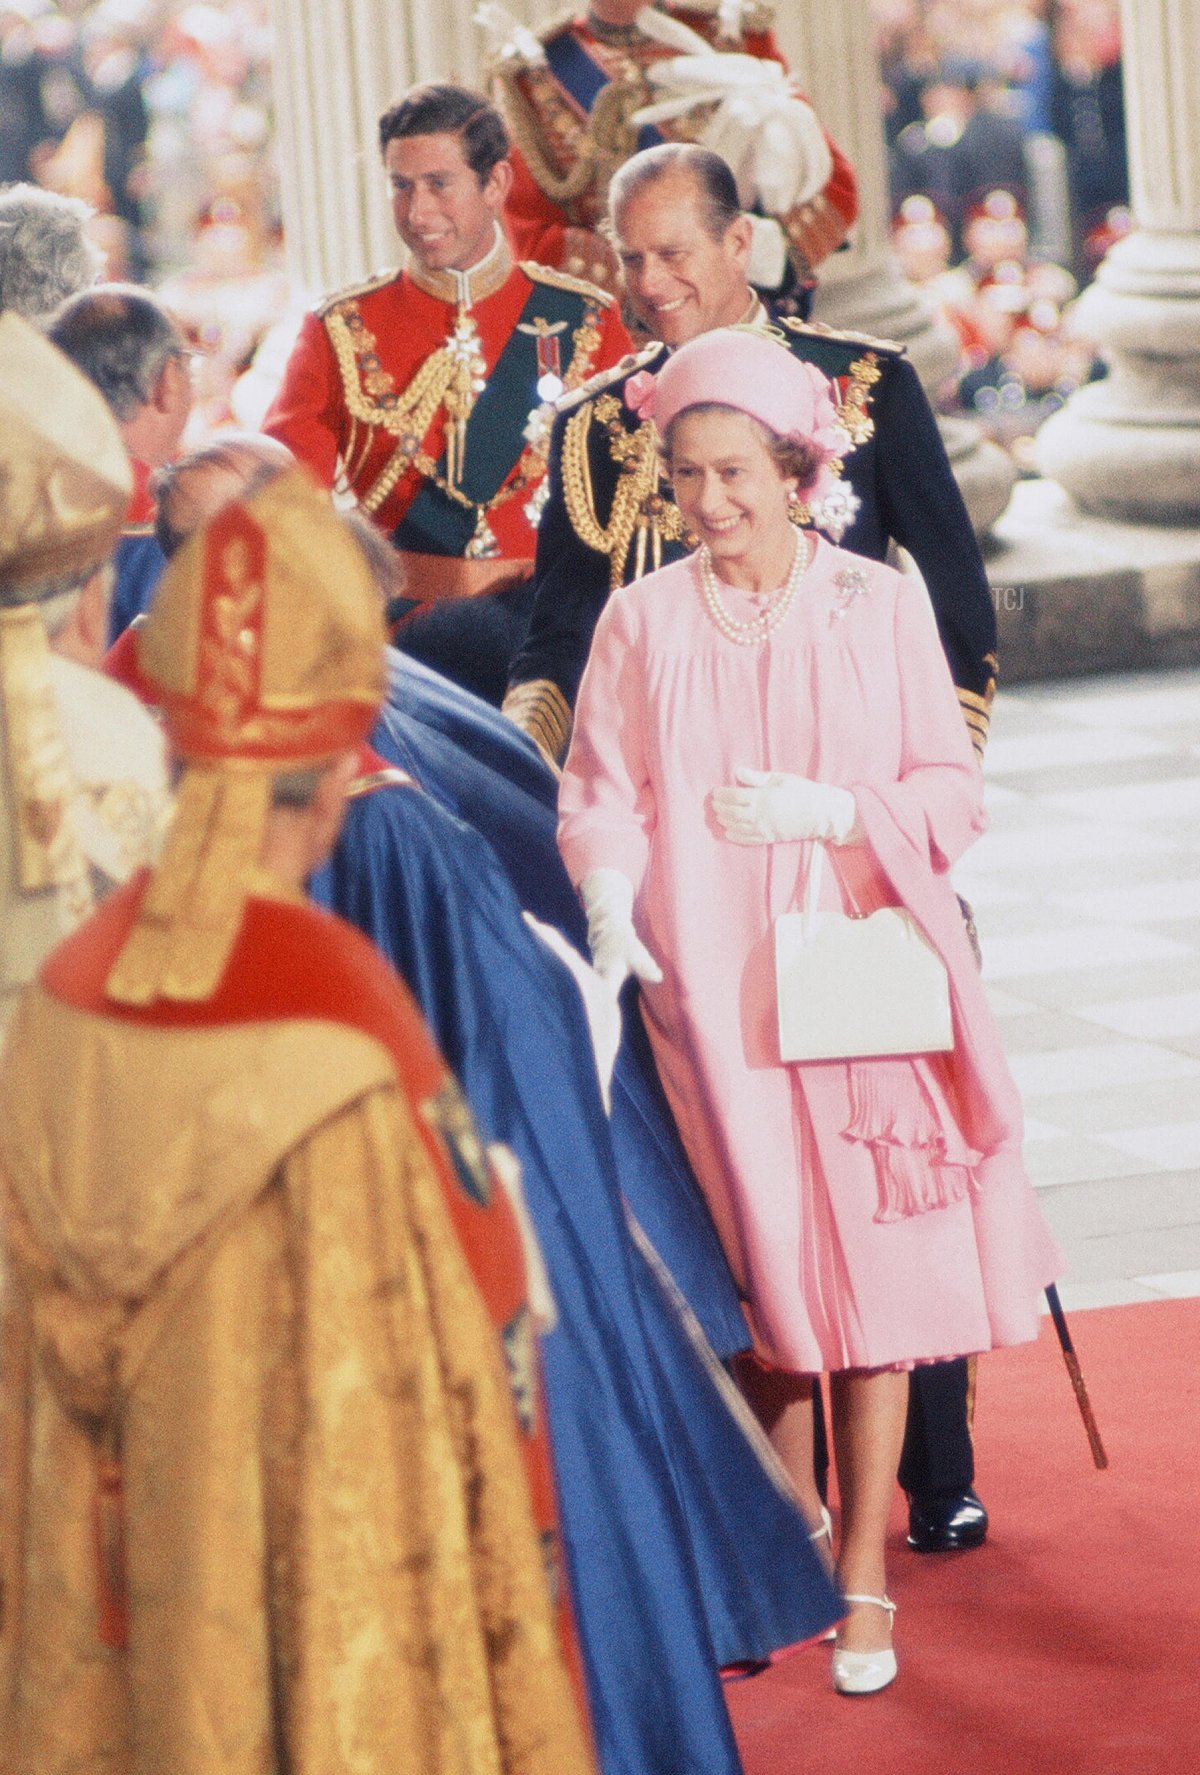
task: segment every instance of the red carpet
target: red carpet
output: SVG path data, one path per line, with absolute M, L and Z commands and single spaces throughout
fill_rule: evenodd
M 875 1698 L 836 1697 L 828 1683 L 828 1647 L 806 1646 L 764 1674 L 725 1690 L 748 1775 L 1192 1775 L 1200 1770 L 1200 1299 L 1074 1313 L 1072 1330 L 1111 1466 L 1096 1472 L 1049 1321 L 1037 1346 L 993 1354 L 980 1361 L 976 1421 L 978 1487 L 992 1516 L 989 1540 L 979 1551 L 923 1557 L 904 1548 L 900 1502 L 895 1513 L 889 1563 L 891 1594 L 897 1602 L 898 1681 Z

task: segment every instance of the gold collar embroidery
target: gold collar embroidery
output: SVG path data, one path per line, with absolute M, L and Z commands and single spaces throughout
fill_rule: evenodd
M 414 261 L 407 270 L 412 285 L 429 295 L 465 311 L 500 290 L 514 266 L 504 234 L 496 222 L 493 244 L 483 258 L 465 271 L 451 270 L 424 270 Z

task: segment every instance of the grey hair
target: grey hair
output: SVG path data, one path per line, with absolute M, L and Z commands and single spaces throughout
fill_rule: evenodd
M 88 581 L 103 563 L 94 563 L 80 570 L 37 581 L 26 581 L 16 585 L 0 583 L 0 608 L 13 608 L 29 604 L 39 605 L 48 634 L 53 638 L 70 619 Z
M 0 187 L 0 311 L 9 310 L 36 324 L 45 323 L 65 299 L 94 284 L 104 268 L 105 256 L 84 231 L 94 211 L 81 199 L 67 197 L 27 182 Z
M 83 598 L 83 584 L 74 587 L 40 600 L 40 611 L 49 641 L 53 643 L 69 624 L 77 611 Z
M 47 330 L 49 338 L 100 390 L 119 421 L 128 421 L 152 398 L 165 365 L 170 358 L 184 359 L 188 350 L 176 321 L 153 295 L 133 284 L 108 284 L 74 294 L 60 307 Z
M 643 191 L 673 177 L 682 176 L 692 181 L 699 200 L 701 222 L 707 234 L 717 243 L 723 240 L 733 222 L 742 214 L 735 178 L 728 164 L 716 153 L 697 144 L 671 142 L 656 145 L 638 152 L 617 169 L 609 186 L 609 217 L 618 236 L 620 215 L 629 202 Z
M 285 445 L 263 433 L 229 431 L 218 434 L 185 456 L 163 466 L 152 478 L 151 488 L 156 500 L 155 534 L 163 553 L 169 560 L 193 532 L 214 515 L 202 498 L 198 500 L 196 482 L 199 477 L 201 492 L 208 473 L 222 473 L 239 482 L 238 491 L 229 497 L 247 501 L 295 463 Z
M 386 613 L 393 600 L 404 596 L 406 575 L 399 553 L 375 523 L 359 507 L 351 507 L 340 514 L 343 522 L 363 553 Z

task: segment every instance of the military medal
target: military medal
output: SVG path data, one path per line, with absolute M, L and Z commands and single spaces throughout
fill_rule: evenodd
M 535 387 L 538 398 L 544 403 L 552 403 L 564 392 L 565 384 L 561 371 L 560 336 L 567 326 L 565 320 L 551 324 L 539 315 L 532 324 L 518 323 L 518 330 L 532 336 L 535 341 L 538 376 Z

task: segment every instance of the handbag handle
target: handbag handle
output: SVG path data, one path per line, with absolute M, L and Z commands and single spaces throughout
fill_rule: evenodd
M 817 915 L 827 846 L 825 841 L 814 838 L 805 894 L 803 913 L 803 936 L 806 944 L 811 940 Z M 831 859 L 830 863 L 843 895 L 850 907 L 849 916 L 860 920 L 865 916 L 853 893 Z
M 820 840 L 813 840 L 803 911 L 803 938 L 807 945 L 812 938 L 819 902 L 824 863 L 825 843 Z

